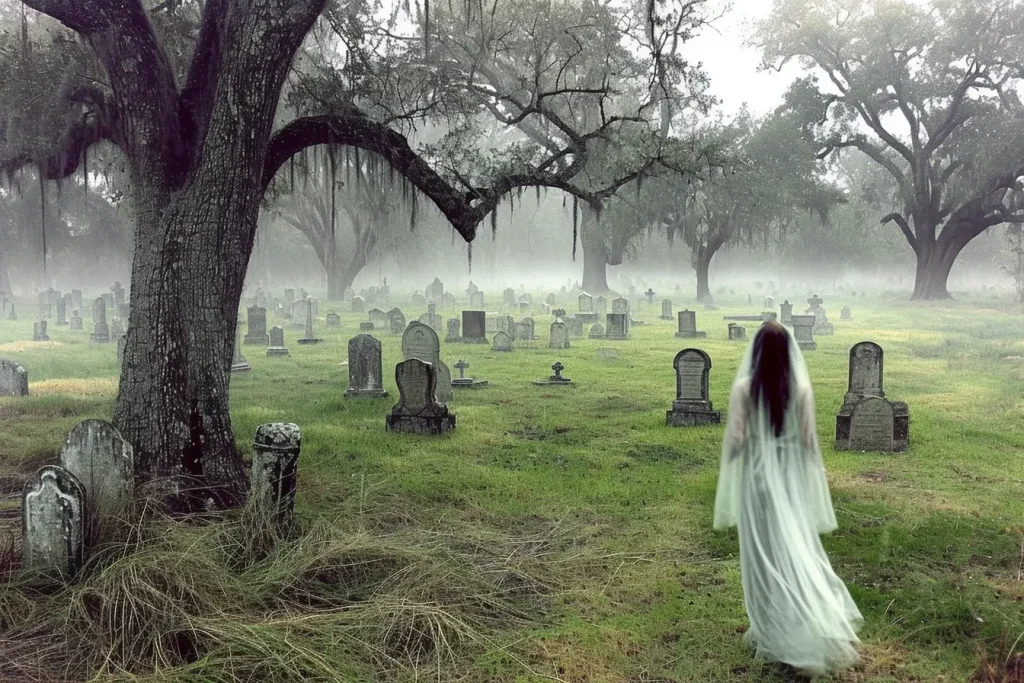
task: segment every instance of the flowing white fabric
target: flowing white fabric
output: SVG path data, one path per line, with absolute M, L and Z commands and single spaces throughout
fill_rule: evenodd
M 858 660 L 856 631 L 863 619 L 843 582 L 835 575 L 817 534 L 834 530 L 837 526 L 816 434 L 814 400 L 805 361 L 792 335 L 788 335 L 791 368 L 790 399 L 781 436 L 776 436 L 763 405 L 754 406 L 750 393 L 753 344 L 749 344 L 732 389 L 714 512 L 714 527 L 718 530 L 738 525 L 742 586 L 750 626 L 744 637 L 761 659 L 783 662 L 811 673 L 822 674 L 850 666 Z

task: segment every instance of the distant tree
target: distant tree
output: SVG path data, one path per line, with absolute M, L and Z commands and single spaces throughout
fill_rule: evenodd
M 947 280 L 956 257 L 971 240 L 992 226 L 1024 218 L 1008 209 L 1008 199 L 1024 172 L 1024 138 L 1019 133 L 1024 120 L 1018 88 L 1024 80 L 1024 3 L 1020 0 L 933 1 L 928 8 L 909 0 L 776 0 L 771 14 L 759 27 L 756 38 L 763 49 L 765 63 L 777 68 L 791 59 L 824 75 L 824 82 L 814 72 L 794 84 L 787 99 L 820 142 L 822 158 L 847 149 L 857 149 L 889 173 L 900 197 L 898 209 L 882 217 L 882 222 L 897 225 L 916 255 L 917 267 L 913 299 L 948 299 Z

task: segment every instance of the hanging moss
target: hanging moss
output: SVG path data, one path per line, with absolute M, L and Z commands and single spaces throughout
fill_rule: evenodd
M 573 224 L 572 258 L 575 259 L 577 249 L 578 227 L 578 197 L 573 196 L 572 214 Z
M 472 242 L 467 242 L 467 251 L 468 269 L 470 275 L 472 272 Z
M 492 238 L 492 242 L 496 241 L 497 223 L 497 206 L 495 206 L 490 215 L 491 220 Z
M 411 200 L 410 225 L 410 232 L 415 231 L 417 220 L 417 213 L 418 207 L 417 198 L 417 194 L 415 190 L 413 190 Z
M 46 225 L 46 211 L 45 204 L 46 198 L 44 172 L 40 164 L 37 168 L 40 197 L 40 212 L 41 222 L 42 244 L 42 249 L 43 271 L 46 271 L 47 248 Z
M 336 189 L 337 175 L 335 149 L 333 146 L 328 148 L 329 166 L 330 196 L 330 222 L 332 241 L 336 236 Z

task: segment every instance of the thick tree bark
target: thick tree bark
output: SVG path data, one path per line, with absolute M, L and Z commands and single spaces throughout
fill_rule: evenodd
M 959 253 L 960 249 L 953 251 L 949 249 L 941 252 L 935 247 L 918 253 L 915 280 L 915 285 L 911 300 L 938 300 L 951 298 L 947 288 L 947 281 L 956 257 Z
M 709 278 L 710 264 L 715 254 L 725 244 L 725 239 L 720 236 L 725 230 L 720 228 L 712 232 L 705 241 L 691 245 L 691 263 L 696 272 L 697 282 L 697 300 L 701 302 L 707 302 L 712 300 Z
M 596 219 L 591 210 L 581 210 L 580 221 L 579 239 L 582 248 L 584 269 L 582 283 L 583 290 L 592 295 L 603 295 L 610 292 L 607 280 L 607 266 L 610 260 L 607 246 L 596 225 Z
M 8 266 L 8 262 L 5 245 L 0 241 L 0 293 L 6 293 L 8 296 L 13 294 Z

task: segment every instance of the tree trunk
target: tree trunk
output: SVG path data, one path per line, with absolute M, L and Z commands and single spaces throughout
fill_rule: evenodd
M 947 289 L 947 281 L 956 255 L 949 256 L 934 247 L 918 253 L 915 280 L 915 285 L 911 300 L 934 300 L 951 299 Z
M 5 293 L 9 296 L 13 296 L 7 260 L 5 245 L 0 244 L 0 293 Z
M 609 260 L 607 247 L 600 234 L 596 234 L 591 211 L 585 209 L 581 211 L 579 239 L 582 247 L 584 268 L 582 284 L 583 290 L 592 295 L 603 295 L 610 292 L 607 280 L 607 267 Z
M 722 245 L 716 242 L 712 242 L 711 244 L 701 245 L 694 249 L 692 255 L 692 263 L 696 272 L 697 280 L 697 300 L 701 302 L 707 302 L 712 300 L 709 281 L 709 274 L 710 264 L 715 254 Z

